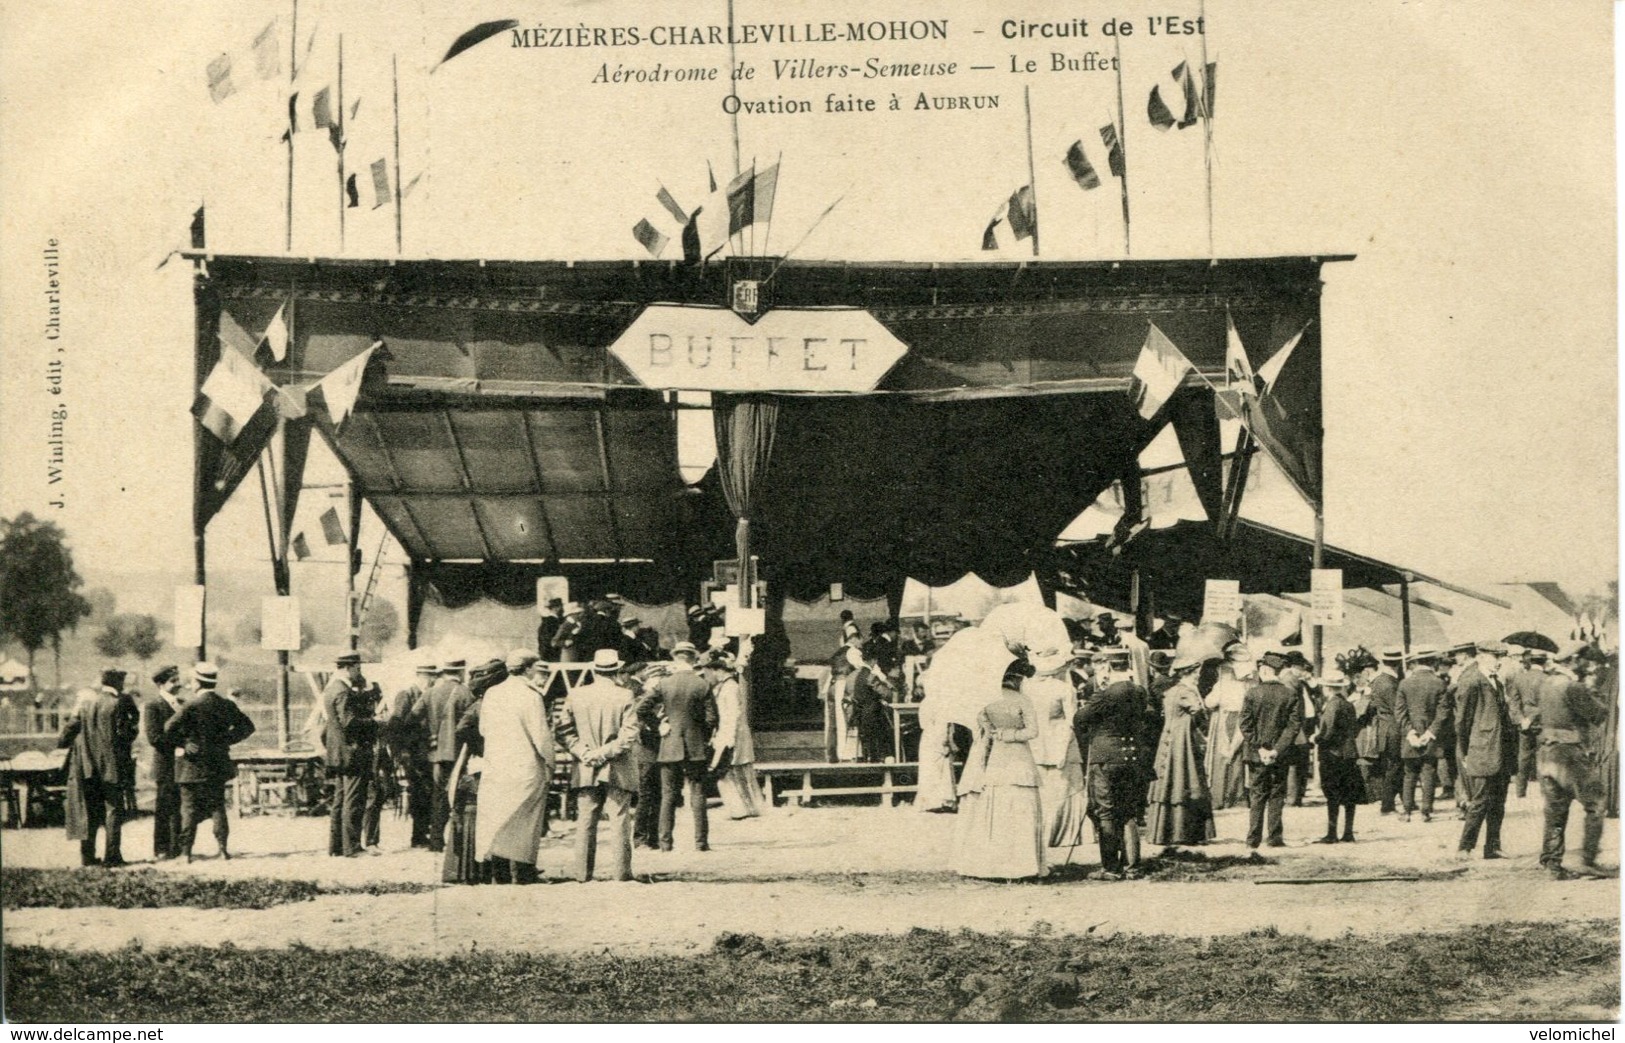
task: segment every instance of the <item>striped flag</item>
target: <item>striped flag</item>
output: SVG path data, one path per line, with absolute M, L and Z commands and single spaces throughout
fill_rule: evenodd
M 1125 165 L 1122 144 L 1115 123 L 1110 123 L 1100 128 L 1100 135 L 1107 150 L 1107 163 L 1109 172 L 1112 176 L 1121 178 L 1125 176 Z
M 335 428 L 341 427 L 352 412 L 358 399 L 367 366 L 374 355 L 383 345 L 383 341 L 374 341 L 369 348 L 329 373 L 318 382 L 317 387 L 329 417 Z
M 268 325 L 262 338 L 262 342 L 269 347 L 273 359 L 281 363 L 286 357 L 289 338 L 289 332 L 284 316 L 286 304 L 279 306 L 274 316 Z
M 663 184 L 659 188 L 656 198 L 680 228 L 688 223 L 688 215 L 676 201 Z
M 1082 142 L 1078 140 L 1071 145 L 1066 154 L 1064 162 L 1074 181 L 1084 190 L 1091 190 L 1100 187 L 1101 181 L 1095 169 L 1090 163 L 1085 153 Z
M 1024 240 L 1032 237 L 1037 228 L 1037 219 L 1035 198 L 1031 184 L 1021 186 L 1011 196 L 1008 202 L 1006 211 L 1011 230 L 1017 240 Z
M 247 357 L 229 345 L 222 345 L 220 357 L 201 387 L 191 410 L 202 426 L 222 442 L 231 445 L 249 431 L 274 425 L 276 413 L 267 401 L 274 386 Z
M 1134 368 L 1130 394 L 1136 404 L 1139 416 L 1146 420 L 1153 419 L 1171 397 L 1194 367 L 1178 347 L 1152 322 Z
M 374 210 L 391 202 L 391 188 L 387 161 L 381 158 L 374 161 L 370 167 L 375 196 Z
M 320 521 L 326 543 L 333 546 L 344 545 L 348 542 L 337 509 L 330 506 L 321 516 Z
M 272 79 L 280 76 L 280 45 L 277 20 L 273 19 L 254 39 L 252 46 L 257 76 L 262 80 Z
M 1170 109 L 1162 99 L 1159 85 L 1152 88 L 1149 96 L 1147 109 L 1149 121 L 1160 130 L 1172 129 L 1175 125 L 1175 120 Z
M 658 230 L 646 219 L 642 219 L 633 227 L 633 233 L 638 242 L 654 257 L 658 258 L 669 241 L 669 237 Z

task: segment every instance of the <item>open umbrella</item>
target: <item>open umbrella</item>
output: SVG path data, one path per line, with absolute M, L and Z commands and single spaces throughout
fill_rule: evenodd
M 979 625 L 979 629 L 990 631 L 1000 636 L 1010 651 L 1025 651 L 1031 660 L 1052 659 L 1066 656 L 1073 644 L 1062 615 L 1042 605 L 1022 602 L 1013 602 L 997 606 L 989 612 Z
M 926 694 L 920 712 L 932 721 L 956 723 L 974 730 L 977 716 L 983 708 L 999 697 L 1004 670 L 1015 657 L 999 633 L 973 626 L 954 634 L 933 656 L 929 667 L 920 678 Z
M 1548 653 L 1555 653 L 1559 650 L 1557 643 L 1552 639 L 1540 633 L 1533 631 L 1520 631 L 1507 635 L 1503 640 L 1505 644 L 1516 645 L 1526 649 L 1544 651 Z

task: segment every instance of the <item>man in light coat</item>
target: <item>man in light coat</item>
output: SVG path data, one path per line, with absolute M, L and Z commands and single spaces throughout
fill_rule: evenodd
M 639 787 L 639 769 L 634 755 L 641 731 L 634 705 L 634 693 L 620 682 L 618 674 L 624 664 L 614 649 L 602 649 L 594 655 L 593 683 L 575 688 L 561 705 L 559 738 L 576 760 L 571 785 L 577 795 L 578 818 L 575 854 L 575 878 L 583 883 L 593 879 L 600 817 L 607 821 L 613 859 L 614 880 L 631 881 L 632 810 Z
M 449 782 L 458 751 L 456 732 L 458 723 L 474 702 L 474 696 L 464 681 L 465 659 L 453 658 L 442 663 L 439 680 L 430 688 L 427 696 L 429 735 L 429 759 L 432 772 L 433 811 L 429 847 L 430 852 L 444 851 L 446 828 L 450 815 Z
M 505 662 L 509 677 L 484 693 L 479 725 L 484 747 L 476 831 L 476 860 L 492 862 L 492 881 L 519 884 L 533 883 L 538 877 L 536 862 L 540 839 L 546 830 L 548 792 L 554 765 L 554 737 L 544 697 L 550 669 L 532 652 L 521 648 L 510 653 Z
M 125 866 L 121 850 L 124 784 L 132 743 L 139 729 L 139 719 L 131 717 L 120 689 L 123 677 L 120 671 L 104 671 L 101 687 L 82 693 L 58 740 L 58 747 L 68 749 L 65 813 L 68 838 L 80 841 L 81 865 Z M 95 858 L 97 832 L 104 827 L 106 832 L 104 859 Z
M 1499 676 L 1506 646 L 1495 642 L 1479 643 L 1477 662 L 1464 670 L 1457 680 L 1456 729 L 1459 768 L 1468 800 L 1457 858 L 1468 858 L 1476 846 L 1481 827 L 1485 836 L 1483 858 L 1501 859 L 1501 828 L 1510 780 L 1517 767 L 1518 722 L 1513 720 L 1504 681 Z

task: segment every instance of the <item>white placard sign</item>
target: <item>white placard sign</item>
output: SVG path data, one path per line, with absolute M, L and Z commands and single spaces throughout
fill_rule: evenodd
M 1309 622 L 1318 626 L 1341 626 L 1343 622 L 1344 604 L 1343 574 L 1341 569 L 1312 569 L 1311 580 Z
M 860 392 L 872 390 L 908 349 L 867 311 L 854 309 L 773 310 L 752 325 L 727 308 L 651 304 L 611 346 L 611 352 L 646 386 L 663 389 L 729 391 L 831 391 Z
M 205 588 L 200 585 L 178 586 L 175 591 L 174 608 L 174 627 L 173 644 L 179 649 L 202 647 L 205 604 Z
M 547 614 L 549 601 L 555 597 L 566 604 L 570 602 L 568 577 L 558 576 L 543 576 L 536 579 L 536 607 L 539 615 Z
M 829 593 L 829 600 L 832 602 L 838 602 L 844 600 L 844 584 L 837 582 L 830 584 Z
M 731 584 L 720 590 L 713 590 L 711 594 L 711 602 L 713 606 L 721 608 L 727 611 L 736 608 L 739 602 L 739 588 L 737 584 Z
M 741 608 L 733 605 L 727 610 L 725 624 L 727 636 L 753 636 L 765 633 L 765 608 Z
M 277 651 L 300 651 L 300 603 L 296 596 L 267 596 L 262 599 L 261 648 Z
M 1205 596 L 1202 617 L 1203 622 L 1217 622 L 1232 624 L 1245 610 L 1238 580 L 1208 579 L 1205 585 Z

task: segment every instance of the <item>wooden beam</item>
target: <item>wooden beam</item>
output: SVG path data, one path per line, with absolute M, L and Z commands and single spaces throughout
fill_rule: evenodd
M 467 502 L 475 523 L 475 527 L 487 560 L 495 560 L 497 556 L 492 546 L 486 529 L 480 516 L 472 481 L 466 462 L 466 458 L 449 411 L 441 410 L 439 414 L 452 444 L 465 494 L 462 498 Z
M 608 451 L 603 409 L 599 409 L 594 412 L 594 423 L 602 471 L 604 476 L 605 488 L 611 495 L 606 505 L 612 541 L 614 546 L 616 559 L 620 560 L 624 555 L 625 548 L 622 543 L 613 497 L 614 479 Z
M 558 558 L 559 552 L 551 521 L 542 498 L 547 492 L 543 471 L 535 453 L 534 439 L 528 412 L 520 412 L 520 420 L 526 444 L 526 457 L 530 464 L 537 494 L 536 504 L 538 513 L 544 527 L 547 542 L 552 557 Z

